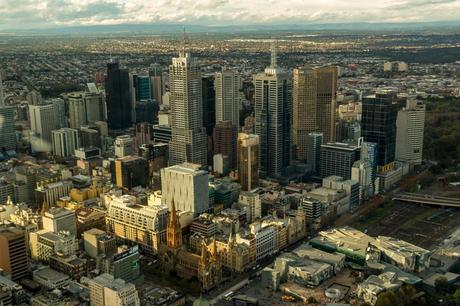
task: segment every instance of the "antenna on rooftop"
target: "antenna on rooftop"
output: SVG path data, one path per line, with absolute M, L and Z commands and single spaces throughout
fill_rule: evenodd
M 271 43 L 271 61 L 270 68 L 277 68 L 277 40 L 273 39 Z
M 187 45 L 187 39 L 185 25 L 183 28 L 183 34 L 182 41 L 181 52 L 180 56 L 185 57 L 186 53 Z

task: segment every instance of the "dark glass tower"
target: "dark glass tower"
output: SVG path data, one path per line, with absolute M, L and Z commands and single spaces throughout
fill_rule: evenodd
M 107 64 L 106 92 L 107 104 L 108 128 L 112 130 L 124 129 L 131 126 L 131 117 L 132 109 L 129 84 L 129 74 L 127 70 L 119 68 L 119 64 L 115 62 Z
M 369 96 L 363 97 L 362 104 L 362 112 L 361 133 L 365 142 L 370 142 L 377 143 L 377 172 L 384 172 L 393 170 L 394 166 L 395 154 L 396 130 L 396 121 L 398 109 L 396 92 L 388 91 L 383 91 Z
M 216 123 L 215 98 L 214 75 L 207 76 L 202 76 L 202 86 L 203 108 L 203 125 L 206 130 L 206 134 L 212 137 L 214 128 Z

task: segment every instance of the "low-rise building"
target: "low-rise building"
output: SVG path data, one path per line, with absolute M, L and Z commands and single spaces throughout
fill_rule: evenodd
M 369 276 L 364 282 L 360 283 L 357 287 L 356 292 L 359 298 L 363 299 L 364 301 L 373 305 L 377 302 L 378 295 L 385 291 L 396 290 L 402 286 L 402 282 L 398 279 L 396 274 L 391 272 L 386 272 L 377 276 L 373 275 Z
M 62 288 L 68 284 L 71 278 L 67 275 L 52 269 L 48 267 L 44 267 L 33 272 L 33 280 L 50 290 Z

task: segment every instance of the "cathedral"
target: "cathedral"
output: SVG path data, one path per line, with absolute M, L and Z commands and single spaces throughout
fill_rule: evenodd
M 201 246 L 201 254 L 190 253 L 183 244 L 182 231 L 176 212 L 174 201 L 172 201 L 172 205 L 170 213 L 169 222 L 167 226 L 167 240 L 166 244 L 162 245 L 159 250 L 159 256 L 164 273 L 169 273 L 174 272 L 180 277 L 188 279 L 196 277 L 200 283 L 203 290 L 208 290 L 219 284 L 222 278 L 222 263 L 217 248 L 215 239 L 209 247 L 203 242 Z

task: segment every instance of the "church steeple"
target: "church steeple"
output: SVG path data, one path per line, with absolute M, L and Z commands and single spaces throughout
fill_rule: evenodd
M 212 253 L 211 251 L 212 259 L 215 261 L 219 260 L 218 259 L 218 253 L 216 239 L 214 236 L 212 247 Z
M 201 253 L 200 264 L 204 267 L 206 267 L 208 263 L 208 250 L 205 242 L 203 241 L 201 245 Z
M 169 221 L 167 228 L 167 243 L 168 247 L 175 249 L 181 248 L 182 244 L 182 231 L 180 223 L 178 218 L 177 217 L 174 201 L 174 198 L 171 203 L 171 207 Z

